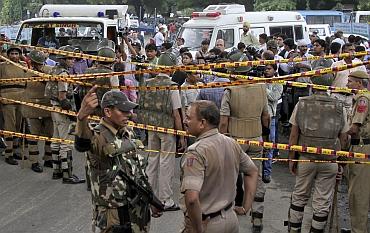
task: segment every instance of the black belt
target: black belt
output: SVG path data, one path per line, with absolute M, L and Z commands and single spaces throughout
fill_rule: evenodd
M 0 89 L 15 88 L 22 88 L 23 89 L 27 87 L 24 85 L 20 85 L 14 84 L 16 85 L 2 85 L 1 84 Z
M 213 218 L 217 217 L 217 216 L 221 215 L 222 210 L 220 210 L 218 211 L 213 213 L 207 214 L 202 214 L 202 219 L 203 221 L 207 219 L 208 218 L 212 219 Z M 233 203 L 232 202 L 226 206 L 223 210 L 226 211 L 230 209 L 232 207 Z
M 351 145 L 359 145 L 361 140 L 361 139 L 351 139 Z M 362 139 L 362 142 L 365 146 L 366 145 L 370 144 L 370 139 Z

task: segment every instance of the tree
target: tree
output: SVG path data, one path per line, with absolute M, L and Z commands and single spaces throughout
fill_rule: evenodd
M 1 18 L 1 23 L 10 25 L 11 24 L 22 19 L 22 4 L 21 0 L 4 0 L 3 2 L 3 6 L 1 12 L 2 17 Z
M 257 0 L 255 4 L 255 11 L 279 11 L 277 10 L 286 11 L 295 10 L 296 8 L 296 2 L 292 0 Z
M 359 2 L 357 8 L 359 10 L 363 10 L 367 11 L 365 10 L 370 10 L 370 2 L 367 0 L 359 0 Z

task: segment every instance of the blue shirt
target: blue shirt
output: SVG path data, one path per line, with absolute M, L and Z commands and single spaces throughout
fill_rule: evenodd
M 221 105 L 221 103 L 224 91 L 225 88 L 206 88 L 204 89 L 200 89 L 200 91 L 197 97 L 197 100 L 208 100 L 214 102 L 219 109 L 220 109 Z M 223 82 L 230 82 L 230 80 L 226 78 L 216 77 L 216 75 L 214 79 L 212 82 L 216 83 Z

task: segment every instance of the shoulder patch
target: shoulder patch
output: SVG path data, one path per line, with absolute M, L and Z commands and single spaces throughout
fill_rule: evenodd
M 187 158 L 186 159 L 186 166 L 188 167 L 192 167 L 193 165 L 193 163 L 195 159 L 194 157 L 189 157 Z
M 363 113 L 367 110 L 368 104 L 368 103 L 367 99 L 361 98 L 358 101 L 358 102 L 356 110 L 359 113 Z

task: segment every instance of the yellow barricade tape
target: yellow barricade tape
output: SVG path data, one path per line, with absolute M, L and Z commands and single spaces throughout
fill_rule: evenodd
M 330 156 L 347 157 L 363 159 L 369 159 L 369 155 L 363 153 L 359 153 L 343 151 L 338 151 L 330 149 L 323 148 L 311 147 L 296 145 L 291 145 L 280 143 L 263 142 L 251 140 L 239 139 L 235 140 L 240 144 L 253 145 L 263 147 L 269 149 L 278 149 L 294 151 L 306 153 L 318 154 L 322 154 Z M 186 131 L 171 129 L 160 127 L 135 123 L 130 121 L 128 125 L 132 127 L 158 132 L 171 134 L 185 136 L 191 136 Z M 31 103 L 0 97 L 0 100 L 12 102 L 36 108 L 68 115 L 73 116 L 77 116 L 76 112 L 64 110 L 56 107 L 43 106 L 43 105 Z M 90 116 L 89 120 L 90 119 L 96 121 L 100 119 L 98 116 Z
M 268 160 L 284 162 L 290 162 L 288 161 L 296 162 L 317 163 L 328 163 L 349 164 L 365 164 L 369 165 L 370 161 L 346 160 L 348 161 L 326 160 L 317 160 L 313 159 L 309 160 L 303 159 L 293 159 L 271 158 L 263 158 L 251 157 L 252 160 L 268 161 Z M 25 138 L 31 140 L 49 141 L 52 142 L 57 143 L 74 144 L 74 140 L 69 140 L 57 138 L 47 137 L 29 134 L 19 133 L 10 131 L 0 130 L 0 135 L 2 135 L 6 137 L 14 137 Z M 170 152 L 148 149 L 143 149 L 142 151 L 148 152 L 151 153 L 160 153 L 164 152 L 172 154 L 176 154 L 183 155 L 184 153 Z
M 323 59 L 344 58 L 350 56 L 359 57 L 363 56 L 370 55 L 370 51 L 360 51 L 362 52 L 348 53 L 344 53 L 337 55 L 332 55 L 316 56 L 301 58 L 286 59 L 266 60 L 253 61 L 239 62 L 234 63 L 232 62 L 212 63 L 187 66 L 175 66 L 181 69 L 210 69 L 219 68 L 234 67 L 234 64 L 237 64 L 236 67 L 241 66 L 252 66 L 272 64 L 283 63 L 296 62 L 309 61 Z M 79 53 L 63 51 L 58 49 L 54 49 L 41 47 L 37 46 L 27 45 L 18 44 L 13 42 L 9 42 L 3 41 L 2 44 L 6 44 L 13 45 L 24 48 L 29 48 L 48 52 L 49 53 L 57 54 L 72 57 L 81 58 L 100 61 L 111 62 L 115 59 L 105 57 Z M 144 63 L 130 62 L 130 63 L 142 66 L 161 67 L 165 66 L 151 65 L 153 64 Z M 207 68 L 212 67 L 214 68 Z

